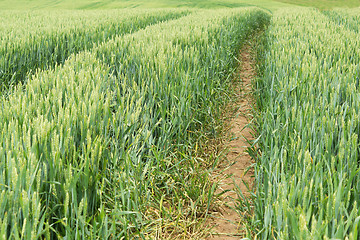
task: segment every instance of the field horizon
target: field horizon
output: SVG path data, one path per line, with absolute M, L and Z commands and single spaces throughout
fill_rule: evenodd
M 158 0 L 154 1 L 132 0 L 103 0 L 99 1 L 95 0 L 81 0 L 77 1 L 65 0 L 52 1 L 36 0 L 31 1 L 19 0 L 12 1 L 10 0 L 2 0 L 0 3 L 0 10 L 25 10 L 56 9 L 83 10 L 106 9 L 137 8 L 202 8 L 207 9 L 228 8 L 245 7 L 254 6 L 270 10 L 275 10 L 282 7 L 300 6 L 311 7 L 315 7 L 321 9 L 321 10 L 342 7 L 349 7 L 351 8 L 360 6 L 360 1 L 352 0 L 336 0 L 332 1 L 322 0 L 313 1 L 307 0 L 232 0 L 219 1 L 221 0 L 212 0 L 208 1 L 204 0 L 182 0 L 178 1 L 174 0 Z

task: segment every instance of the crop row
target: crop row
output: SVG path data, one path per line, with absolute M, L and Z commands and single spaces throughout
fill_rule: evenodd
M 29 79 L 23 89 L 18 88 L 0 102 L 3 110 L 0 114 L 0 212 L 1 225 L 0 235 L 8 239 L 64 238 L 69 239 L 119 239 L 135 234 L 146 234 L 149 224 L 149 216 L 145 215 L 149 209 L 155 208 L 171 195 L 178 196 L 191 201 L 194 215 L 198 211 L 197 207 L 208 204 L 208 183 L 185 174 L 194 170 L 191 153 L 198 138 L 193 132 L 209 125 L 221 104 L 221 93 L 225 90 L 239 45 L 254 31 L 268 23 L 269 15 L 255 8 L 245 8 L 240 10 L 201 11 L 176 20 L 154 25 L 138 32 L 109 40 L 88 51 L 73 55 L 62 65 L 50 70 L 39 72 Z M 174 206 L 182 204 L 175 201 Z
M 330 18 L 330 19 L 336 23 L 356 32 L 357 33 L 359 33 L 360 12 L 360 8 L 355 8 L 351 9 L 340 9 L 325 11 L 324 14 Z
M 26 77 L 35 73 L 37 69 L 47 69 L 53 67 L 57 64 L 62 64 L 71 54 L 90 49 L 100 43 L 119 35 L 123 35 L 162 21 L 178 18 L 189 13 L 188 11 L 152 10 L 141 10 L 133 11 L 115 10 L 113 11 L 84 11 L 36 12 L 17 12 L 7 11 L 0 17 L 1 21 L 0 30 L 1 34 L 0 39 L 0 91 L 6 89 L 20 82 L 26 81 Z
M 316 10 L 308 9 L 282 9 L 275 14 L 267 38 L 267 49 L 264 57 L 263 76 L 257 83 L 257 103 L 260 110 L 257 120 L 259 133 L 256 172 L 257 185 L 255 207 L 255 214 L 258 225 L 259 239 L 359 239 L 359 217 L 360 185 L 359 162 L 360 100 L 359 89 L 360 68 L 358 64 L 360 59 L 360 43 L 356 32 L 338 25 Z

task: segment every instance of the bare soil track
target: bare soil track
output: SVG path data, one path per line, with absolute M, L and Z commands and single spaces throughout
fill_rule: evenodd
M 225 191 L 220 202 L 218 211 L 211 214 L 212 216 L 207 223 L 211 228 L 210 235 L 205 239 L 210 240 L 225 240 L 241 239 L 245 237 L 245 232 L 241 217 L 238 212 L 234 209 L 235 205 L 235 201 L 239 200 L 236 190 L 237 185 L 245 196 L 249 195 L 247 188 L 243 181 L 247 182 L 251 189 L 253 186 L 253 170 L 250 168 L 253 163 L 252 159 L 246 151 L 248 144 L 246 139 L 251 140 L 252 138 L 251 130 L 248 126 L 251 120 L 251 105 L 253 104 L 251 96 L 251 81 L 256 77 L 255 62 L 252 52 L 251 44 L 245 44 L 241 49 L 239 54 L 240 58 L 240 64 L 236 72 L 236 77 L 241 79 L 234 81 L 235 97 L 234 101 L 228 106 L 227 110 L 233 110 L 227 121 L 228 131 L 229 137 L 225 147 L 229 149 L 226 156 L 227 160 L 215 171 L 213 177 L 221 179 L 217 193 Z

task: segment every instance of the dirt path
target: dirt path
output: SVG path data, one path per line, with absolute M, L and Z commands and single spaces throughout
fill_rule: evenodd
M 249 194 L 247 189 L 243 181 L 248 182 L 250 187 L 252 187 L 253 177 L 253 170 L 251 169 L 244 175 L 247 169 L 253 162 L 246 150 L 248 145 L 245 139 L 252 139 L 251 131 L 247 126 L 251 120 L 251 82 L 254 78 L 256 74 L 255 67 L 255 61 L 251 51 L 251 45 L 245 45 L 240 51 L 240 62 L 236 75 L 241 79 L 234 84 L 236 92 L 235 98 L 228 108 L 235 113 L 228 118 L 229 135 L 226 147 L 230 150 L 227 154 L 227 162 L 225 161 L 214 174 L 215 178 L 221 178 L 220 184 L 217 193 L 228 190 L 223 196 L 220 206 L 219 211 L 211 213 L 213 217 L 206 223 L 213 227 L 209 235 L 206 239 L 211 240 L 225 240 L 240 239 L 245 237 L 245 232 L 241 223 L 241 219 L 239 213 L 234 210 L 235 202 L 238 197 L 235 191 L 235 184 L 240 187 L 245 196 Z

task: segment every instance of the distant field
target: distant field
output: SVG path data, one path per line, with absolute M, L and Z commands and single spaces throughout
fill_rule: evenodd
M 259 6 L 270 9 L 274 9 L 283 6 L 288 6 L 288 4 L 269 0 L 223 0 L 225 1 L 217 0 L 197 0 L 193 1 L 189 0 L 157 0 L 153 1 L 133 0 L 97 1 L 91 0 L 87 1 L 85 0 L 73 1 L 69 0 L 51 1 L 38 0 L 32 1 L 23 1 L 17 0 L 15 1 L 5 0 L 0 2 L 0 9 L 76 9 L 101 9 L 124 8 L 177 8 L 181 7 L 194 8 L 232 8 L 248 6 Z
M 315 7 L 323 10 L 327 9 L 349 7 L 347 8 L 359 7 L 360 5 L 360 1 L 358 0 L 315 0 L 317 1 L 311 0 L 276 0 L 279 2 L 287 3 L 302 6 L 311 7 Z
M 4 0 L 0 2 L 0 9 L 60 9 L 102 9 L 125 8 L 168 8 L 166 7 L 175 8 L 181 7 L 196 8 L 232 8 L 248 6 L 257 6 L 272 10 L 282 7 L 294 5 L 315 7 L 321 9 L 328 9 L 338 7 L 356 7 L 360 6 L 360 1 L 356 0 L 318 0 L 314 1 L 310 0 L 236 0 L 192 0 L 157 0 L 153 1 L 135 0 L 102 0 L 98 1 L 94 0 L 80 0 L 76 1 L 66 0 L 51 1 L 39 0 L 30 1 L 18 0 L 13 1 L 9 0 Z

